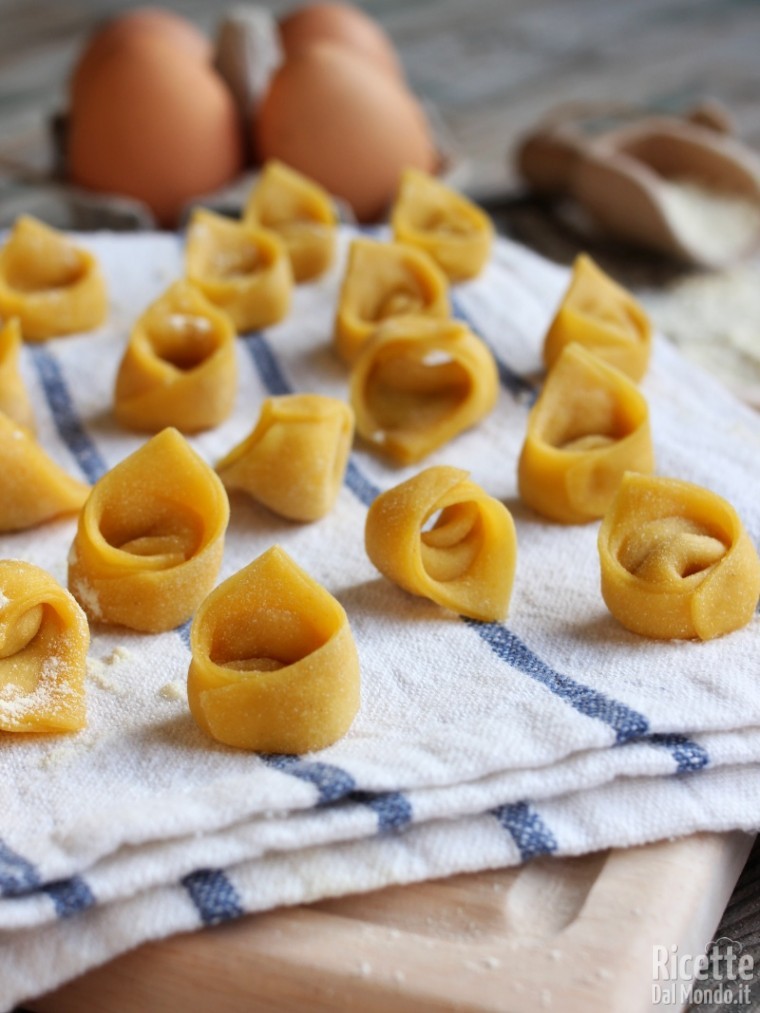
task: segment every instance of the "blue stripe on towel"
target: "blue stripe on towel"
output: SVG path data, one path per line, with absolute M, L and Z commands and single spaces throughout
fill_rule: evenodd
M 564 700 L 580 713 L 603 722 L 614 729 L 617 743 L 624 743 L 641 737 L 649 731 L 649 724 L 645 716 L 624 704 L 553 669 L 543 661 L 522 641 L 514 634 L 498 623 L 484 623 L 464 617 L 464 622 L 477 633 L 496 655 L 513 667 L 544 685 L 555 695 Z
M 348 772 L 336 766 L 327 763 L 303 760 L 296 756 L 281 754 L 267 754 L 260 757 L 270 766 L 280 771 L 312 784 L 317 788 L 319 807 L 345 798 L 356 790 L 356 782 Z
M 670 750 L 677 764 L 676 773 L 681 774 L 697 771 L 705 768 L 710 762 L 709 754 L 704 747 L 680 734 L 670 734 L 656 733 L 647 737 L 645 741 L 654 746 Z
M 51 898 L 57 915 L 61 919 L 70 917 L 92 906 L 96 901 L 88 884 L 79 876 L 43 884 L 36 866 L 0 840 L 0 897 L 23 897 L 41 890 Z
M 89 482 L 94 484 L 108 469 L 107 463 L 98 450 L 94 442 L 84 428 L 76 410 L 60 366 L 52 354 L 43 345 L 32 345 L 31 350 L 32 360 L 40 380 L 56 427 L 61 438 L 74 457 Z
M 558 845 L 553 834 L 536 811 L 527 803 L 523 801 L 500 806 L 491 811 L 498 821 L 512 836 L 517 846 L 523 861 L 555 852 Z
M 60 919 L 69 918 L 93 906 L 96 901 L 91 889 L 84 879 L 78 875 L 67 879 L 51 882 L 43 886 L 43 890 L 52 900 L 57 914 Z
M 192 618 L 186 621 L 175 629 L 175 631 L 189 651 L 190 649 L 190 632 L 192 624 Z
M 233 884 L 224 872 L 218 869 L 200 869 L 181 878 L 181 883 L 188 893 L 199 914 L 204 925 L 210 926 L 219 924 L 241 916 L 245 913 L 241 899 Z
M 263 334 L 259 333 L 246 335 L 243 339 L 250 355 L 263 383 L 271 395 L 285 395 L 293 393 L 293 389 L 288 381 Z
M 25 895 L 39 887 L 41 879 L 35 866 L 12 849 L 0 839 L 0 897 L 16 897 Z
M 399 831 L 411 824 L 413 817 L 412 805 L 402 792 L 390 792 L 378 794 L 374 794 L 367 792 L 355 792 L 350 797 L 350 801 L 366 805 L 377 814 L 379 833 L 385 833 Z
M 496 363 L 500 381 L 503 387 L 515 398 L 527 395 L 531 404 L 537 395 L 536 387 L 527 379 L 510 368 L 499 356 L 490 344 L 479 332 L 471 318 L 464 310 L 460 301 L 452 294 L 451 299 L 453 316 L 465 324 L 487 345 Z
M 380 494 L 381 490 L 377 487 L 366 477 L 353 459 L 349 459 L 345 477 L 345 484 L 354 495 L 364 506 L 369 507 L 377 496 Z

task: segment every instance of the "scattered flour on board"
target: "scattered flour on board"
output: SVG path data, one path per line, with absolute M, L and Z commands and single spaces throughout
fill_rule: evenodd
M 127 661 L 133 657 L 132 652 L 123 646 L 122 645 L 118 645 L 103 660 L 106 665 L 113 665 L 123 661 Z
M 162 686 L 158 691 L 158 696 L 169 701 L 178 701 L 186 699 L 185 683 L 181 680 L 175 680 Z
M 10 603 L 11 599 L 9 598 L 0 590 L 0 609 Z
M 91 681 L 101 688 L 117 695 L 122 695 L 126 694 L 126 688 L 123 684 L 116 682 L 109 677 L 109 671 L 116 665 L 131 658 L 132 654 L 129 650 L 120 645 L 113 649 L 110 653 L 101 659 L 87 658 L 87 674 Z
M 69 735 L 63 742 L 51 742 L 51 748 L 38 760 L 38 767 L 42 769 L 52 769 L 66 765 L 73 760 L 82 755 L 83 752 L 91 750 L 102 741 L 102 737 L 91 727 L 73 735 Z

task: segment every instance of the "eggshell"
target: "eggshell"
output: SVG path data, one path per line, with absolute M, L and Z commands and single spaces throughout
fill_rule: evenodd
M 73 97 L 102 59 L 109 59 L 125 43 L 136 38 L 162 38 L 175 48 L 200 61 L 209 61 L 211 57 L 211 43 L 193 23 L 169 10 L 146 7 L 137 9 L 110 20 L 90 37 L 78 60 L 70 81 L 70 92 Z
M 390 39 L 377 21 L 353 5 L 340 3 L 316 3 L 296 10 L 281 20 L 280 29 L 283 46 L 288 59 L 300 55 L 317 42 L 332 42 L 342 45 L 370 61 L 379 69 L 403 81 L 403 71 L 396 51 Z
M 359 220 L 368 221 L 380 216 L 394 195 L 401 170 L 409 165 L 430 173 L 437 163 L 434 141 L 420 105 L 407 89 L 354 53 L 335 43 L 316 43 L 299 56 L 287 61 L 274 75 L 254 122 L 254 141 L 260 160 L 278 159 L 315 180 L 333 194 L 350 202 Z
M 69 174 L 73 182 L 98 191 L 124 194 L 146 202 L 162 225 L 173 225 L 187 202 L 230 181 L 243 167 L 243 147 L 235 105 L 231 93 L 212 66 L 161 37 L 139 35 L 124 41 L 110 57 L 97 63 L 73 97 L 68 145 Z

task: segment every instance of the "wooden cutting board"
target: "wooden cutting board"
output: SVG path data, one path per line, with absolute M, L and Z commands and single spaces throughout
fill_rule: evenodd
M 217 928 L 144 945 L 27 1007 L 40 1013 L 76 1013 L 95 1008 L 101 1013 L 240 1013 L 353 1010 L 371 1013 L 450 1010 L 531 1013 L 545 1009 L 571 1013 L 624 1013 L 681 1008 L 681 1004 L 652 1006 L 653 947 L 678 945 L 680 954 L 701 954 L 712 936 L 753 843 L 749 834 L 701 835 L 628 850 L 616 850 L 567 859 L 541 858 L 517 868 L 466 875 L 269 912 Z

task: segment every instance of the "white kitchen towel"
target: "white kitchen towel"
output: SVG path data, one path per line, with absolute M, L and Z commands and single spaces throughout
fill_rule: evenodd
M 424 462 L 457 464 L 512 509 L 518 529 L 519 563 L 509 619 L 505 625 L 468 622 L 399 590 L 379 576 L 363 553 L 363 523 L 371 498 L 417 470 L 394 468 L 357 448 L 335 511 L 317 524 L 295 526 L 236 494 L 220 580 L 232 574 L 276 541 L 340 600 L 348 612 L 362 662 L 363 706 L 347 738 L 316 755 L 302 758 L 253 756 L 213 744 L 195 727 L 182 696 L 189 655 L 186 629 L 153 637 L 94 627 L 88 688 L 89 728 L 73 737 L 0 737 L 0 928 L 22 928 L 27 939 L 51 918 L 81 913 L 65 925 L 78 932 L 84 910 L 100 905 L 114 916 L 132 894 L 148 895 L 203 865 L 265 861 L 266 855 L 325 852 L 386 832 L 447 819 L 466 836 L 479 813 L 510 805 L 519 816 L 528 800 L 582 799 L 585 791 L 612 800 L 625 783 L 645 784 L 661 819 L 636 838 L 636 814 L 622 812 L 585 829 L 584 849 L 627 842 L 609 828 L 628 822 L 633 841 L 716 826 L 760 824 L 757 804 L 735 817 L 737 792 L 710 789 L 710 774 L 760 763 L 760 699 L 754 691 L 760 623 L 711 643 L 654 643 L 627 633 L 609 615 L 600 597 L 595 525 L 571 528 L 546 524 L 517 500 L 515 470 L 529 406 L 537 390 L 542 337 L 567 281 L 567 272 L 501 240 L 483 277 L 453 290 L 454 308 L 497 354 L 503 391 L 493 415 Z M 113 299 L 109 321 L 100 331 L 25 349 L 24 369 L 35 401 L 42 445 L 68 470 L 94 480 L 143 441 L 117 427 L 110 413 L 115 372 L 133 319 L 182 271 L 182 240 L 176 236 L 82 236 L 104 265 Z M 735 504 L 756 544 L 760 538 L 757 474 L 760 419 L 660 340 L 643 388 L 649 400 L 659 472 L 712 487 Z M 345 229 L 337 266 L 318 283 L 297 288 L 293 312 L 283 324 L 239 341 L 240 392 L 234 414 L 224 425 L 191 441 L 212 464 L 251 429 L 263 397 L 299 389 L 346 397 L 347 373 L 330 350 L 330 333 L 349 231 Z M 0 558 L 28 558 L 63 580 L 75 522 L 68 520 L 0 539 Z M 669 797 L 693 781 L 711 799 L 701 818 L 695 806 L 679 812 Z M 576 847 L 562 825 L 543 820 L 556 851 Z M 494 864 L 473 835 L 468 868 Z M 449 871 L 432 861 L 426 876 Z M 397 879 L 389 862 L 385 882 Z
M 751 815 L 760 808 L 760 766 L 736 768 L 725 767 L 656 784 L 643 779 L 631 779 L 551 800 L 537 807 L 525 802 L 457 820 L 434 820 L 400 833 L 272 854 L 223 868 L 218 862 L 221 855 L 211 842 L 206 846 L 206 863 L 191 873 L 110 904 L 83 903 L 83 882 L 55 895 L 59 918 L 38 930 L 0 933 L 0 1009 L 9 1010 L 14 1004 L 32 998 L 142 942 L 218 924 L 267 909 L 376 889 L 391 883 L 406 883 L 463 872 L 512 866 L 543 855 L 576 855 L 607 846 L 629 847 L 687 831 L 697 825 L 717 831 L 755 828 Z M 399 966 L 403 966 L 404 952 L 398 949 Z M 351 954 L 346 952 L 346 968 L 350 969 Z

